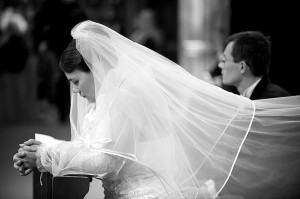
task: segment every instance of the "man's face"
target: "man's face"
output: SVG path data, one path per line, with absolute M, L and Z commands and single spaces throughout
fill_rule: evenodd
M 242 79 L 242 74 L 240 62 L 234 62 L 233 58 L 231 54 L 234 42 L 229 42 L 224 51 L 224 53 L 219 64 L 217 65 L 221 68 L 222 72 L 222 78 L 223 84 L 238 87 L 238 86 Z

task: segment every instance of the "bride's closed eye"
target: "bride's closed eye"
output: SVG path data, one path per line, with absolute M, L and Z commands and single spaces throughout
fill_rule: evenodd
M 73 84 L 77 86 L 79 82 L 78 80 L 74 81 L 73 80 Z

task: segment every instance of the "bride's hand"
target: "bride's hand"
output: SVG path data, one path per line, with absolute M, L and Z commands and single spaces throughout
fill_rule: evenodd
M 20 151 L 14 156 L 14 158 L 13 159 L 15 163 L 14 162 L 14 167 L 19 171 L 20 175 L 24 175 L 23 176 L 27 175 L 33 171 L 33 170 L 36 166 L 37 154 L 36 152 Z
M 26 155 L 26 153 L 21 149 L 19 149 L 18 153 L 17 153 L 13 156 L 14 166 L 15 169 L 18 170 L 19 174 L 23 176 L 27 175 L 32 172 L 32 171 L 31 167 L 30 169 L 25 168 L 24 164 L 23 163 L 23 159 Z
M 30 173 L 36 166 L 36 162 L 38 157 L 37 156 L 37 152 L 33 152 L 23 151 L 25 152 L 25 156 L 26 157 L 22 158 L 23 164 L 23 169 L 25 170 L 23 174 L 26 175 Z
M 13 158 L 14 164 L 14 168 L 18 170 L 20 174 L 20 175 L 24 176 L 27 175 L 32 172 L 33 168 L 36 167 L 37 153 L 38 146 L 42 143 L 41 142 L 33 139 L 31 139 L 21 144 L 20 145 L 21 148 L 19 148 L 18 153 L 15 154 Z
M 24 144 L 20 144 L 20 146 L 24 151 L 31 152 L 36 152 L 38 147 L 38 146 L 42 144 L 40 141 L 32 139 L 27 140 L 29 141 L 24 142 Z
M 20 152 L 20 148 L 18 152 L 19 153 L 17 153 L 13 156 L 14 168 L 18 170 L 18 172 L 21 168 L 22 170 L 22 158 L 25 157 L 25 152 L 21 151 Z
M 35 145 L 39 145 L 43 143 L 39 141 L 34 139 L 30 139 L 27 141 L 23 143 L 28 146 Z

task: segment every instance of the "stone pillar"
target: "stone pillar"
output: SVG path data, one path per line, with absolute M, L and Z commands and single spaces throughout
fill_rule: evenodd
M 179 31 L 178 60 L 180 65 L 183 67 L 193 75 L 201 79 L 209 81 L 209 73 L 217 66 L 218 58 L 218 53 L 223 50 L 224 41 L 228 35 L 230 27 L 230 0 L 179 0 L 178 12 Z

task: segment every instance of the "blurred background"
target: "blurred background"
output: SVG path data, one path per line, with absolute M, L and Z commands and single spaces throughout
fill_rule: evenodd
M 25 199 L 33 198 L 32 174 L 26 177 L 20 177 L 13 167 L 12 157 L 17 152 L 18 144 L 34 137 L 34 133 L 40 133 L 47 134 L 59 139 L 70 139 L 70 129 L 68 121 L 69 105 L 69 85 L 63 73 L 59 70 L 58 63 L 60 55 L 71 39 L 70 30 L 78 23 L 87 19 L 104 24 L 134 41 L 154 50 L 180 65 L 195 76 L 217 86 L 222 86 L 218 67 L 219 55 L 223 50 L 226 37 L 232 33 L 248 30 L 258 30 L 269 36 L 272 43 L 272 57 L 270 71 L 270 77 L 272 81 L 287 90 L 293 95 L 300 95 L 297 70 L 299 66 L 298 53 L 300 35 L 297 27 L 299 15 L 298 7 L 295 2 L 288 1 L 256 0 L 129 0 L 0 0 L 0 132 L 1 138 L 0 151 L 2 151 L 0 177 L 0 199 L 20 198 Z

